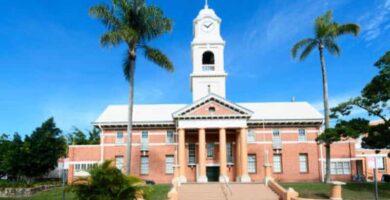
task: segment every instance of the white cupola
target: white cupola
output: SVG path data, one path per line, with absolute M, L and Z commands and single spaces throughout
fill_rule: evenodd
M 193 71 L 191 75 L 191 88 L 193 96 L 193 102 L 211 93 L 213 93 L 224 98 L 226 97 L 226 90 L 225 86 L 227 73 L 225 73 L 224 66 L 224 51 L 225 41 L 221 38 L 220 30 L 221 20 L 212 9 L 208 8 L 207 3 L 205 8 L 201 10 L 193 22 L 194 36 L 192 43 L 192 55 Z

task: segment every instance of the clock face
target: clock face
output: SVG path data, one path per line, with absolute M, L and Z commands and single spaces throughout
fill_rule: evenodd
M 202 31 L 206 32 L 210 32 L 214 29 L 215 25 L 214 21 L 210 20 L 206 20 L 201 23 L 201 27 Z

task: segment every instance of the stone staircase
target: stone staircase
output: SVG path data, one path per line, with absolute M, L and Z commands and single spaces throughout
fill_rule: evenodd
M 183 184 L 178 188 L 178 200 L 277 200 L 279 199 L 278 195 L 274 193 L 271 189 L 267 187 L 263 184 L 257 183 L 229 183 L 229 186 L 223 183 L 201 183 L 203 184 L 195 183 L 189 183 Z

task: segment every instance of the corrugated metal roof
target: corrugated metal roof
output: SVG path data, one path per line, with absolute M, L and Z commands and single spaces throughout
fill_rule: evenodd
M 322 114 L 317 111 L 313 106 L 306 102 L 272 102 L 270 103 L 236 103 L 239 105 L 253 111 L 253 113 L 250 120 L 275 120 L 279 121 L 288 120 L 322 120 L 323 118 Z M 184 108 L 188 104 L 152 104 L 148 105 L 134 105 L 133 118 L 133 122 L 166 122 L 173 121 L 172 114 L 180 109 Z M 98 124 L 102 123 L 106 124 L 113 123 L 123 123 L 128 120 L 127 113 L 128 105 L 109 105 L 94 123 Z

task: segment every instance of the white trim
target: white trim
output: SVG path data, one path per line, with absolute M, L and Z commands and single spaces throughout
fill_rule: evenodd
M 356 159 L 354 158 L 331 158 L 331 163 L 332 161 L 337 162 L 343 162 L 352 161 Z M 319 161 L 326 161 L 326 159 L 319 159 Z
M 148 131 L 150 130 L 146 129 L 142 131 L 146 131 L 150 132 L 148 133 L 149 136 L 153 135 L 155 136 L 159 136 L 164 135 L 164 133 L 158 132 L 151 132 Z M 116 137 L 116 133 L 107 133 L 105 134 L 103 135 L 105 136 Z M 132 136 L 139 136 L 142 134 L 140 133 L 133 133 Z M 123 133 L 124 136 L 127 136 L 127 133 Z
M 148 143 L 149 146 L 175 146 L 178 144 L 176 143 Z M 102 146 L 106 147 L 121 146 L 126 146 L 126 144 L 119 144 L 112 143 L 108 144 L 105 144 Z M 133 146 L 136 147 L 140 146 L 142 144 L 138 143 L 132 143 Z
M 355 141 L 338 141 L 336 142 L 332 143 L 334 144 L 344 144 L 355 143 Z
M 290 130 L 292 129 L 287 130 L 279 129 L 281 135 L 282 134 L 298 134 L 300 128 L 295 129 L 297 130 Z M 256 130 L 256 128 L 253 128 L 254 132 L 257 134 L 272 134 L 273 132 L 273 130 Z M 319 131 L 317 130 L 309 130 L 305 129 L 306 131 L 306 133 L 319 133 Z
M 282 141 L 282 144 L 317 144 L 317 142 L 313 140 L 308 140 L 310 141 Z M 271 141 L 258 141 L 249 143 L 247 144 L 273 144 L 273 142 Z
M 93 164 L 100 163 L 100 161 L 69 161 L 68 163 L 69 165 L 82 164 Z
M 357 154 L 356 157 L 387 157 L 387 154 Z
M 102 145 L 98 144 L 100 145 L 70 145 L 67 147 L 71 148 L 84 147 L 99 147 Z
M 190 129 L 209 128 L 247 128 L 247 120 L 245 119 L 208 119 L 202 120 L 197 119 L 193 120 L 178 120 L 178 128 Z

